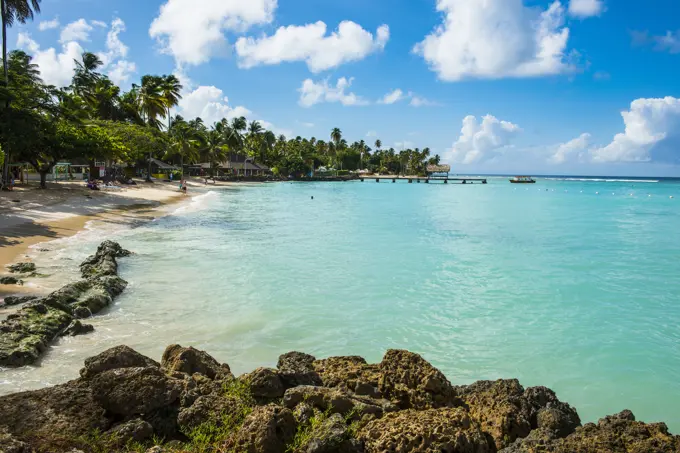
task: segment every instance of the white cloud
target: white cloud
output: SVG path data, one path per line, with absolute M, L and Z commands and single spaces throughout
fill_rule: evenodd
M 60 26 L 60 22 L 57 16 L 53 20 L 47 21 L 41 21 L 38 26 L 38 27 L 40 31 L 44 31 L 58 28 Z
M 327 102 L 331 103 L 338 102 L 346 106 L 366 105 L 368 102 L 360 97 L 353 93 L 347 93 L 346 91 L 352 84 L 353 78 L 348 79 L 344 77 L 338 79 L 335 88 L 329 84 L 327 79 L 317 83 L 310 79 L 306 79 L 299 90 L 300 94 L 299 104 L 304 107 L 310 107 L 318 103 Z
M 108 26 L 109 25 L 105 22 L 97 20 L 93 20 L 89 23 L 91 23 L 91 25 L 96 26 L 103 28 L 107 28 Z
M 264 120 L 256 120 L 263 128 L 272 132 L 277 136 L 283 135 L 287 138 L 293 137 L 294 133 L 291 129 L 280 128 L 269 122 Z
M 310 71 L 315 73 L 337 67 L 344 63 L 361 60 L 373 52 L 383 50 L 389 38 L 389 27 L 385 25 L 380 26 L 377 30 L 375 37 L 359 25 L 351 21 L 343 21 L 339 25 L 337 30 L 326 37 L 327 26 L 323 21 L 301 26 L 280 27 L 273 35 L 259 38 L 245 37 L 239 38 L 235 45 L 236 52 L 239 58 L 239 66 L 243 68 L 249 68 L 260 65 L 272 65 L 286 62 L 305 61 Z
M 386 104 L 390 105 L 400 101 L 407 97 L 401 89 L 396 89 L 388 93 L 380 100 L 377 102 L 380 104 Z
M 312 128 L 316 125 L 314 123 L 308 122 L 300 122 L 298 123 L 304 127 L 308 128 Z
M 128 46 L 121 41 L 119 35 L 127 30 L 124 21 L 119 18 L 114 18 L 111 23 L 111 26 L 107 34 L 105 46 L 106 46 L 106 51 L 98 53 L 98 55 L 103 64 L 101 70 L 106 72 L 109 77 L 114 83 L 121 84 L 127 82 L 132 74 L 136 71 L 136 67 L 135 63 L 126 60 L 129 50 Z
M 557 164 L 560 164 L 575 160 L 582 161 L 584 158 L 584 153 L 590 145 L 591 134 L 585 133 L 568 142 L 558 145 L 554 152 L 550 157 L 549 162 Z
M 128 81 L 133 73 L 135 73 L 137 69 L 135 63 L 125 60 L 120 60 L 111 65 L 107 73 L 108 77 L 117 85 L 121 85 Z
M 410 105 L 414 107 L 431 106 L 436 106 L 440 105 L 438 102 L 429 100 L 423 97 L 417 96 L 418 95 L 413 95 L 409 104 Z
M 485 115 L 480 123 L 475 116 L 470 115 L 464 118 L 460 135 L 452 148 L 445 153 L 444 159 L 455 163 L 470 164 L 491 158 L 501 153 L 511 145 L 511 141 L 521 130 L 519 126 L 510 122 L 502 121 L 491 115 Z
M 366 137 L 377 137 L 377 132 L 372 130 L 366 133 Z
M 199 2 L 192 0 L 168 0 L 161 7 L 158 15 L 151 24 L 148 34 L 160 42 L 165 52 L 173 55 L 178 64 L 198 65 L 209 61 L 211 57 L 225 53 L 227 49 L 227 41 L 224 35 L 225 30 L 244 31 L 252 26 L 271 22 L 277 5 L 277 0 L 203 0 Z
M 195 90 L 183 95 L 183 97 L 179 102 L 178 109 L 180 114 L 186 118 L 191 119 L 198 117 L 202 118 L 206 124 L 210 125 L 224 118 L 229 120 L 236 117 L 245 116 L 250 116 L 253 112 L 242 106 L 230 107 L 228 99 L 220 89 L 214 86 L 199 86 Z
M 625 131 L 616 135 L 608 146 L 591 150 L 593 160 L 597 162 L 647 162 L 651 161 L 672 162 L 677 162 L 680 156 L 680 99 L 669 96 L 665 98 L 641 98 L 632 102 L 629 110 L 621 113 L 625 126 Z
M 79 43 L 74 41 L 63 44 L 59 54 L 53 47 L 46 50 L 41 50 L 39 45 L 26 33 L 20 32 L 18 38 L 17 43 L 17 47 L 28 50 L 33 55 L 33 61 L 39 68 L 42 80 L 47 84 L 62 87 L 70 84 L 75 68 L 75 60 L 80 59 L 84 50 Z
M 445 14 L 444 22 L 413 49 L 423 57 L 440 79 L 447 81 L 457 81 L 468 78 L 531 77 L 563 73 L 572 69 L 567 60 L 568 28 L 564 27 L 565 9 L 557 0 L 546 10 L 524 6 L 523 0 L 437 0 L 437 10 Z
M 604 5 L 603 0 L 570 0 L 569 5 L 569 14 L 575 17 L 582 18 L 586 18 L 596 16 L 602 13 L 604 9 Z
M 63 28 L 60 35 L 60 43 L 64 44 L 73 41 L 89 41 L 89 34 L 94 28 L 84 19 L 82 18 L 78 20 L 70 23 Z

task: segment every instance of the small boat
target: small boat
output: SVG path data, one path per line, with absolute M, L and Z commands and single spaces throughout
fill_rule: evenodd
M 510 182 L 514 184 L 532 184 L 536 183 L 536 180 L 529 176 L 517 176 L 515 177 L 510 179 Z

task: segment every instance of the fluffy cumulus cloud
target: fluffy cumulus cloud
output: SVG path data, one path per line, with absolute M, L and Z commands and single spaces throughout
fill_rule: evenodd
M 381 99 L 377 103 L 390 105 L 400 101 L 407 97 L 404 92 L 400 89 L 396 89 L 388 93 Z
M 569 5 L 569 14 L 575 17 L 580 18 L 586 18 L 595 16 L 599 15 L 603 12 L 604 8 L 604 4 L 603 0 L 570 0 Z
M 474 116 L 469 116 L 464 118 L 460 136 L 450 149 L 445 155 L 445 160 L 449 160 L 455 163 L 470 164 L 490 159 L 501 153 L 511 145 L 512 140 L 521 130 L 519 126 L 510 122 L 500 120 L 491 115 L 484 116 L 480 121 Z
M 325 102 L 332 103 L 340 103 L 347 106 L 367 105 L 367 101 L 353 93 L 348 91 L 352 84 L 353 78 L 348 79 L 344 77 L 339 78 L 335 86 L 329 84 L 328 80 L 324 80 L 319 82 L 315 82 L 311 79 L 306 79 L 299 90 L 300 93 L 299 104 L 304 107 L 310 107 L 316 104 Z
M 178 64 L 187 64 L 196 65 L 207 62 L 211 57 L 225 53 L 227 49 L 227 41 L 224 34 L 227 30 L 244 31 L 252 26 L 271 22 L 277 6 L 277 0 L 202 0 L 199 5 L 195 0 L 168 0 L 161 6 L 159 14 L 152 23 L 149 32 L 151 37 L 159 40 L 165 52 L 174 56 Z
M 93 27 L 85 19 L 81 19 L 65 26 L 61 31 L 60 39 L 61 49 L 52 48 L 44 49 L 27 33 L 20 31 L 17 41 L 17 47 L 27 50 L 33 57 L 33 62 L 38 65 L 42 78 L 46 83 L 60 87 L 66 86 L 70 84 L 74 73 L 76 60 L 81 60 L 82 54 L 85 50 L 78 41 L 89 41 Z M 135 64 L 125 59 L 129 49 L 119 38 L 119 34 L 125 31 L 125 23 L 117 18 L 112 21 L 106 38 L 105 50 L 96 53 L 104 64 L 99 70 L 108 75 L 115 84 L 124 84 L 136 70 Z
M 441 80 L 454 81 L 470 78 L 531 77 L 563 73 L 571 69 L 567 49 L 569 30 L 564 24 L 566 12 L 561 3 L 557 0 L 545 10 L 525 6 L 522 0 L 437 0 L 437 10 L 444 13 L 444 22 L 414 48 L 414 52 L 421 55 Z
M 242 116 L 249 117 L 253 112 L 242 106 L 233 107 L 229 105 L 229 100 L 224 94 L 222 90 L 214 86 L 199 86 L 191 92 L 184 94 L 178 105 L 179 113 L 186 118 L 194 118 L 199 117 L 203 119 L 205 123 L 210 125 L 224 118 L 229 120 L 233 118 Z
M 82 41 L 84 42 L 89 41 L 90 32 L 94 29 L 85 19 L 82 18 L 78 20 L 70 23 L 63 28 L 60 35 L 60 41 L 62 44 L 73 41 Z
M 647 162 L 652 161 L 670 163 L 677 163 L 680 159 L 680 99 L 672 97 L 664 98 L 643 98 L 635 100 L 631 104 L 630 109 L 621 113 L 625 126 L 625 131 L 616 135 L 611 143 L 606 146 L 591 150 L 593 161 L 598 162 Z
M 84 50 L 79 43 L 75 41 L 67 42 L 62 45 L 61 51 L 51 48 L 44 50 L 40 48 L 39 44 L 35 41 L 26 33 L 20 31 L 17 41 L 17 47 L 28 51 L 33 57 L 33 62 L 38 66 L 41 73 L 41 77 L 46 84 L 54 85 L 60 87 L 66 86 L 70 84 L 75 68 L 75 60 L 80 59 Z
M 245 37 L 239 38 L 235 45 L 236 52 L 239 58 L 239 66 L 243 68 L 249 68 L 260 65 L 271 65 L 286 62 L 304 61 L 310 70 L 315 73 L 337 67 L 346 62 L 361 60 L 371 53 L 384 49 L 389 37 L 389 26 L 383 25 L 377 29 L 375 36 L 352 21 L 342 21 L 337 30 L 327 35 L 327 26 L 323 21 L 318 22 L 301 26 L 293 26 L 281 27 L 271 36 L 263 36 L 259 38 Z
M 119 35 L 126 30 L 125 22 L 115 17 L 107 34 L 106 43 L 106 51 L 97 54 L 103 63 L 103 68 L 114 83 L 119 84 L 127 82 L 136 70 L 136 64 L 125 59 L 127 57 L 129 49 L 120 39 Z
M 556 164 L 561 164 L 576 161 L 583 162 L 587 157 L 585 153 L 590 144 L 591 134 L 585 133 L 568 142 L 558 145 L 550 157 L 549 162 Z
M 39 30 L 42 31 L 50 30 L 58 28 L 60 25 L 59 19 L 57 18 L 52 19 L 54 20 L 45 21 L 41 21 L 38 26 Z

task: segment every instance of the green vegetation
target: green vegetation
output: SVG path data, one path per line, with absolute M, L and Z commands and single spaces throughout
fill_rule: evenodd
M 215 414 L 206 422 L 184 433 L 189 440 L 181 449 L 182 452 L 193 453 L 200 453 L 219 452 L 221 447 L 232 435 L 236 433 L 255 406 L 255 401 L 250 392 L 248 384 L 238 380 L 233 380 L 223 386 L 224 396 L 230 403 L 229 408 L 220 414 Z
M 322 166 L 330 173 L 362 170 L 384 173 L 423 174 L 427 163 L 439 163 L 439 156 L 431 157 L 429 149 L 383 150 L 381 141 L 376 139 L 374 152 L 363 140 L 348 144 L 339 128 L 333 128 L 328 141 L 298 137 L 290 138 L 265 130 L 260 122 L 254 121 L 248 123 L 244 117 L 225 119 L 207 126 L 201 118 L 186 120 L 180 116 L 170 117 L 171 109 L 179 104 L 183 87 L 175 75 L 145 75 L 125 93 L 105 75 L 97 71 L 103 64 L 97 55 L 85 51 L 77 62 L 71 84 L 66 87 L 56 87 L 45 84 L 31 56 L 18 49 L 8 53 L 3 39 L 3 79 L 0 85 L 0 146 L 2 150 L 3 181 L 7 181 L 9 165 L 13 162 L 28 162 L 41 177 L 41 187 L 45 188 L 47 176 L 59 162 L 83 159 L 89 162 L 91 174 L 96 174 L 95 161 L 104 161 L 146 166 L 150 175 L 152 157 L 179 164 L 183 170 L 187 164 L 209 163 L 209 174 L 214 176 L 219 165 L 229 159 L 250 160 L 267 166 L 279 177 L 310 175 Z M 8 27 L 33 19 L 34 14 L 40 12 L 40 0 L 1 0 L 2 6 L 3 38 Z

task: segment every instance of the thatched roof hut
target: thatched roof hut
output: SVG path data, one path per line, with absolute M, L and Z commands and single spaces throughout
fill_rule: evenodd
M 449 174 L 451 169 L 450 165 L 428 165 L 426 169 L 428 174 Z

